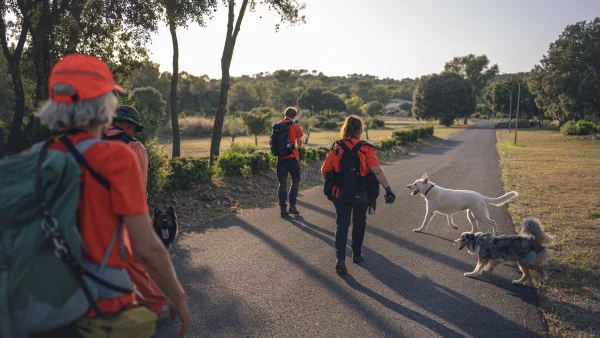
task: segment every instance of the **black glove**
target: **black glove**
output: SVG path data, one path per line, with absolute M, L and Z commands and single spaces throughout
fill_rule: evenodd
M 384 195 L 384 199 L 386 204 L 392 204 L 395 200 L 396 196 L 395 195 L 391 190 L 391 187 L 387 186 L 389 187 L 385 188 L 386 194 Z

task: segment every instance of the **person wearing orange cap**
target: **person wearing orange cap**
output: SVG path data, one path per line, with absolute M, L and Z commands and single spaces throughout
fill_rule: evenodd
M 153 231 L 144 193 L 145 189 L 139 163 L 131 148 L 120 142 L 107 142 L 99 141 L 91 145 L 80 157 L 83 187 L 77 211 L 79 234 L 83 242 L 82 264 L 91 271 L 110 270 L 113 277 L 130 282 L 126 270 L 134 256 L 142 262 L 148 272 L 168 296 L 171 318 L 178 316 L 181 322 L 180 335 L 184 335 L 190 324 L 191 318 L 184 291 L 177 277 L 169 255 L 164 246 Z M 112 122 L 119 102 L 112 91 L 125 92 L 123 88 L 115 85 L 112 73 L 106 64 L 95 57 L 79 54 L 69 54 L 53 66 L 49 79 L 49 99 L 37 114 L 41 123 L 53 131 L 65 132 L 67 137 L 53 140 L 49 148 L 69 152 L 81 142 L 99 139 L 101 134 Z M 106 314 L 113 314 L 118 316 L 129 309 L 139 307 L 134 293 L 118 292 L 95 285 L 93 279 L 86 279 L 86 283 L 95 290 L 96 302 L 82 318 L 92 320 L 97 316 L 96 309 Z M 81 337 L 81 322 L 75 322 L 59 329 L 30 335 L 30 337 Z M 105 185 L 99 183 L 98 175 L 105 180 Z M 131 284 L 125 289 L 132 290 Z

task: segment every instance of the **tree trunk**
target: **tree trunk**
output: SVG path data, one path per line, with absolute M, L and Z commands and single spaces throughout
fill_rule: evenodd
M 308 145 L 309 140 L 311 131 L 310 130 L 309 128 L 307 131 L 307 136 L 306 136 L 304 144 L 307 145 Z
M 180 133 L 178 120 L 177 105 L 177 95 L 178 75 L 179 71 L 178 62 L 179 54 L 177 36 L 176 30 L 176 26 L 172 21 L 169 26 L 171 34 L 173 46 L 173 72 L 171 82 L 170 102 L 171 104 L 171 117 L 173 140 L 173 151 L 172 156 L 173 158 L 180 157 Z
M 254 137 L 255 135 L 255 146 L 259 146 L 258 145 L 257 135 L 255 133 Z
M 220 149 L 220 145 L 222 138 L 222 129 L 227 106 L 228 92 L 230 88 L 230 76 L 229 71 L 236 41 L 246 9 L 249 0 L 243 0 L 234 29 L 233 23 L 234 21 L 234 0 L 228 0 L 228 19 L 227 34 L 222 56 L 221 63 L 222 75 L 218 109 L 215 118 L 211 143 L 210 154 L 210 165 L 212 166 L 219 155 Z
M 13 84 L 13 88 L 15 96 L 15 108 L 13 120 L 7 142 L 7 154 L 10 155 L 18 153 L 25 149 L 23 135 L 21 130 L 23 123 L 25 112 L 25 95 L 21 77 L 20 65 L 20 61 L 14 61 L 14 63 L 9 66 Z
M 467 122 L 468 118 L 468 115 L 465 115 L 464 119 L 464 123 L 462 124 L 467 125 L 468 121 Z

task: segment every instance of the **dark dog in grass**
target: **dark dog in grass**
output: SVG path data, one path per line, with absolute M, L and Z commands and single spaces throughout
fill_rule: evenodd
M 178 226 L 177 217 L 175 211 L 173 207 L 169 207 L 166 212 L 162 212 L 157 206 L 154 210 L 154 213 L 152 221 L 154 230 L 158 236 L 162 241 L 166 248 L 169 249 L 175 238 L 178 232 Z

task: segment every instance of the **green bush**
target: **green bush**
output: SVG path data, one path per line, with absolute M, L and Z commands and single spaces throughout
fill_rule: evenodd
M 299 158 L 301 161 L 305 161 L 306 159 L 306 153 L 307 149 L 304 147 L 298 147 L 297 149 L 299 153 Z
M 317 157 L 319 161 L 324 161 L 327 157 L 331 149 L 323 147 L 319 147 L 318 149 L 317 147 Z
M 226 151 L 229 152 L 244 154 L 251 154 L 256 152 L 260 149 L 256 146 L 251 144 L 234 142 L 230 146 L 230 148 Z
M 394 131 L 392 134 L 392 138 L 397 141 L 398 145 L 405 145 L 409 143 L 410 141 L 410 131 L 408 130 L 397 130 L 399 131 Z
M 315 117 L 319 122 L 317 125 L 317 127 L 323 127 L 323 124 L 328 121 L 330 119 L 325 116 L 321 115 L 317 115 L 313 117 Z
M 168 183 L 169 177 L 172 173 L 169 163 L 168 156 L 163 154 L 160 147 L 155 139 L 148 141 L 144 144 L 146 148 L 149 160 L 147 189 L 150 194 L 158 193 L 162 192 Z
M 170 163 L 172 173 L 169 177 L 169 188 L 174 189 L 187 189 L 192 185 L 198 183 L 203 183 L 209 181 L 212 175 L 209 165 L 209 157 L 179 157 L 177 158 L 173 158 L 169 161 Z
M 600 127 L 592 122 L 583 120 L 575 121 L 570 120 L 564 123 L 560 129 L 560 132 L 565 135 L 588 135 L 596 133 L 600 131 Z
M 383 120 L 377 119 L 373 119 L 370 124 L 369 127 L 369 128 L 374 129 L 382 128 L 385 127 L 385 121 Z
M 472 115 L 473 118 L 478 119 L 482 116 L 481 115 L 480 113 L 476 113 Z
M 221 176 L 233 176 L 246 177 L 252 172 L 252 168 L 248 165 L 245 157 L 243 154 L 231 152 L 226 152 L 228 153 L 223 154 L 218 158 L 216 163 L 217 171 Z
M 413 142 L 418 140 L 420 132 L 419 132 L 418 128 L 414 128 L 416 129 L 411 129 L 410 134 L 410 140 Z
M 502 113 L 498 113 L 494 116 L 497 118 L 507 118 L 507 114 Z
M 534 122 L 530 123 L 528 119 L 519 119 L 518 122 L 518 128 L 529 128 L 535 125 L 535 123 Z M 510 129 L 515 128 L 516 122 L 516 121 L 514 118 L 510 123 Z
M 396 145 L 398 141 L 395 139 L 384 139 L 379 142 L 379 147 L 383 150 L 387 150 L 391 149 Z
M 337 128 L 338 126 L 338 122 L 331 120 L 329 120 L 322 123 L 322 128 L 329 130 L 332 130 Z
M 264 152 L 256 152 L 246 156 L 246 161 L 247 165 L 251 168 L 252 172 L 255 173 L 261 172 L 267 170 L 267 169 L 276 165 L 277 161 L 276 157 L 268 153 Z

